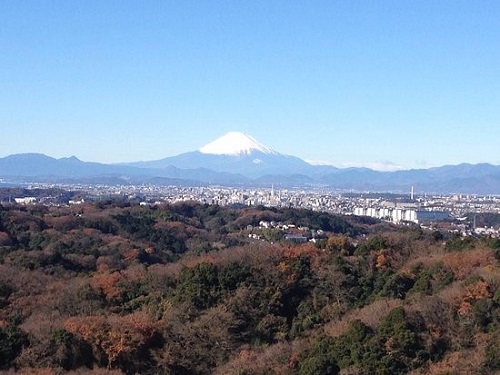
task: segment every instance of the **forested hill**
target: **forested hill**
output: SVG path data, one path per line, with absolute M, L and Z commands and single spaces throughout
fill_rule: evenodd
M 500 240 L 489 238 L 460 238 L 443 231 L 426 232 L 417 226 L 395 227 L 374 220 L 293 209 L 227 208 L 187 203 L 152 207 L 110 202 L 103 202 L 67 207 L 26 206 L 0 206 L 0 369 L 8 373 L 43 374 L 262 374 L 492 374 L 500 372 Z

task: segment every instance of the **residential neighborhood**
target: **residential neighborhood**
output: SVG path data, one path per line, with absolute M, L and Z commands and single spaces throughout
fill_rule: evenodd
M 496 236 L 500 236 L 500 226 L 486 226 L 474 221 L 474 215 L 487 214 L 500 214 L 500 196 L 493 195 L 489 196 L 457 194 L 451 195 L 420 195 L 410 191 L 408 195 L 385 193 L 344 191 L 318 188 L 304 189 L 278 188 L 272 185 L 268 189 L 215 186 L 186 187 L 180 186 L 136 185 L 121 185 L 115 186 L 97 185 L 69 184 L 56 186 L 72 194 L 63 195 L 17 196 L 8 196 L 4 193 L 0 199 L 2 204 L 17 204 L 26 205 L 35 203 L 61 205 L 77 205 L 91 201 L 103 201 L 111 199 L 119 199 L 133 201 L 143 205 L 154 205 L 187 201 L 195 201 L 203 204 L 212 205 L 240 207 L 258 206 L 282 208 L 299 208 L 344 215 L 366 216 L 401 225 L 414 224 L 432 227 L 440 223 L 450 226 L 450 230 L 466 235 L 474 234 Z M 36 183 L 25 186 L 28 191 L 38 191 L 56 188 L 52 185 Z M 262 222 L 263 226 L 272 224 Z

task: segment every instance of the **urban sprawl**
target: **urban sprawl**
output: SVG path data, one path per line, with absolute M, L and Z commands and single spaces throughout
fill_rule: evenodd
M 50 205 L 76 205 L 91 201 L 101 201 L 109 199 L 124 199 L 137 202 L 142 205 L 155 205 L 188 201 L 195 201 L 203 204 L 241 207 L 252 206 L 300 208 L 345 215 L 367 216 L 402 225 L 417 224 L 431 227 L 445 222 L 452 231 L 466 235 L 481 235 L 500 236 L 500 228 L 476 226 L 473 214 L 495 213 L 500 215 L 500 195 L 487 196 L 455 194 L 449 195 L 414 194 L 413 189 L 407 195 L 364 192 L 355 192 L 326 190 L 318 188 L 305 189 L 261 188 L 235 188 L 216 186 L 192 187 L 145 185 L 126 185 L 118 186 L 96 185 L 67 185 L 31 184 L 24 187 L 29 190 L 56 188 L 74 192 L 73 198 L 62 202 L 59 196 L 28 196 L 4 198 L 1 204 L 31 204 L 38 203 Z

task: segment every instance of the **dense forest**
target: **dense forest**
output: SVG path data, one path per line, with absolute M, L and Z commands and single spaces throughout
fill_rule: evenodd
M 274 374 L 493 374 L 500 371 L 500 240 L 492 238 L 464 238 L 442 231 L 426 231 L 415 225 L 397 227 L 371 219 L 294 209 L 236 208 L 203 205 L 192 202 L 154 206 L 108 201 L 64 207 L 0 205 L 0 369 L 6 373 L 45 374 Z M 300 244 L 289 240 L 289 234 L 315 239 Z

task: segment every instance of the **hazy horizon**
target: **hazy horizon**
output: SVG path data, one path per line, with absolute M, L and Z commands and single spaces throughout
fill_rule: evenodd
M 470 164 L 474 165 L 481 164 L 489 164 L 494 165 L 496 164 L 486 162 L 472 163 L 462 162 L 454 164 L 447 164 L 422 167 L 415 167 L 405 168 L 390 162 L 375 162 L 358 164 L 354 163 L 344 163 L 336 164 L 331 162 L 325 161 L 308 160 L 302 159 L 304 161 L 314 166 L 331 166 L 342 169 L 353 168 L 366 168 L 383 172 L 390 172 L 417 169 L 426 169 L 465 164 Z M 8 156 L 37 154 L 46 156 L 57 159 L 65 159 L 76 158 L 83 162 L 93 162 L 112 165 L 123 165 L 160 160 L 166 158 L 178 156 L 182 154 L 198 151 L 202 153 L 206 153 L 202 149 L 206 147 L 207 143 L 196 150 L 186 150 L 180 154 L 172 155 L 168 155 L 163 158 L 152 160 L 132 160 L 120 162 L 111 162 L 107 163 L 96 160 L 97 161 L 84 160 L 75 155 L 67 155 L 60 157 L 55 157 L 52 155 L 41 153 L 24 153 L 5 155 Z M 268 151 L 280 153 L 279 150 L 270 147 Z M 213 141 L 220 141 L 226 135 L 224 135 Z M 267 146 L 259 142 L 259 146 L 266 148 L 269 148 Z M 283 154 L 283 155 L 294 156 L 296 155 Z M 252 139 L 254 140 L 258 142 L 258 140 Z

